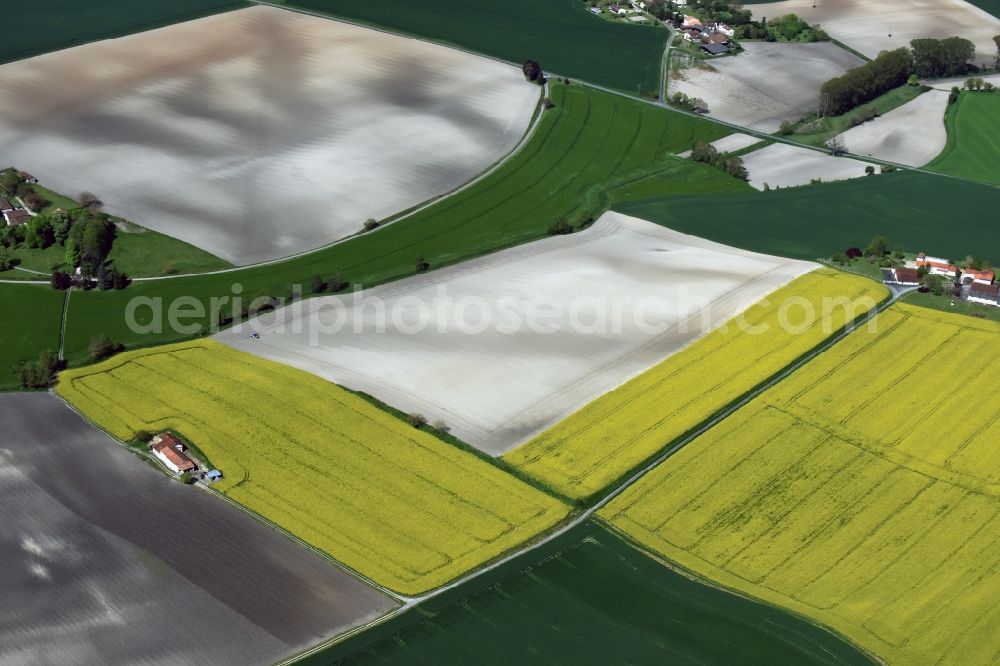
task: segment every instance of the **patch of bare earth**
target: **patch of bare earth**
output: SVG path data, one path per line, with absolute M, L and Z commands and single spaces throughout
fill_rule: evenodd
M 5 162 L 34 173 L 47 187 L 72 194 L 86 189 L 98 193 L 110 211 L 190 243 L 239 265 L 273 259 L 315 248 L 360 230 L 366 218 L 382 219 L 462 185 L 511 151 L 523 136 L 540 95 L 538 87 L 525 82 L 518 68 L 449 48 L 280 9 L 258 6 L 112 40 L 107 40 L 0 66 L 0 150 Z
M 533 243 L 356 294 L 312 299 L 263 317 L 258 322 L 218 334 L 219 340 L 236 348 L 303 369 L 353 389 L 364 391 L 403 411 L 445 421 L 457 436 L 490 454 L 498 456 L 698 338 L 776 288 L 815 267 L 811 264 L 743 251 L 679 233 L 645 221 L 607 212 L 590 229 Z
M 710 68 L 689 67 L 682 70 L 682 77 L 670 83 L 670 93 L 680 91 L 690 96 L 705 99 L 710 115 L 725 121 L 765 132 L 772 132 L 778 129 L 782 121 L 796 121 L 808 112 L 815 111 L 821 85 L 827 80 L 863 63 L 860 58 L 831 43 L 795 44 L 747 42 L 743 44 L 745 51 L 739 55 L 713 60 Z

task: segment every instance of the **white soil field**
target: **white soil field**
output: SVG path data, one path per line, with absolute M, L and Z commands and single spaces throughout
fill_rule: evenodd
M 834 157 L 828 154 L 813 150 L 784 144 L 773 144 L 764 148 L 742 156 L 743 162 L 749 174 L 749 184 L 759 190 L 763 190 L 766 185 L 773 189 L 777 187 L 791 187 L 810 184 L 811 180 L 818 179 L 827 182 L 866 176 L 865 169 L 868 163 L 845 157 Z
M 589 229 L 570 236 L 554 237 L 357 294 L 310 299 L 263 317 L 263 321 L 221 333 L 216 338 L 236 348 L 309 371 L 352 389 L 363 391 L 403 411 L 445 421 L 456 436 L 490 454 L 498 456 L 698 338 L 769 293 L 816 266 L 809 263 L 747 252 L 679 233 L 645 221 L 607 212 Z
M 935 158 L 945 147 L 947 140 L 947 132 L 944 119 L 949 93 L 937 90 L 932 90 L 922 94 L 909 102 L 871 121 L 850 129 L 842 134 L 848 152 L 916 167 L 922 166 Z
M 762 139 L 751 135 L 740 133 L 735 133 L 709 143 L 721 153 L 732 153 L 743 149 L 762 141 Z M 692 151 L 689 150 L 678 154 L 678 157 L 686 158 L 690 156 Z
M 670 94 L 678 91 L 706 100 L 710 116 L 759 131 L 775 132 L 783 120 L 796 121 L 808 112 L 815 111 L 821 84 L 865 62 L 853 54 L 831 43 L 793 44 L 748 42 L 743 44 L 744 52 L 736 56 L 716 59 L 704 65 L 682 69 L 672 75 L 669 85 Z
M 917 38 L 942 38 L 958 36 L 968 39 L 976 45 L 976 64 L 991 63 L 997 48 L 991 37 L 1000 33 L 1000 20 L 987 12 L 963 0 L 894 0 L 890 2 L 873 2 L 869 0 L 783 0 L 779 2 L 749 5 L 755 18 L 766 17 L 770 19 L 792 13 L 812 24 L 818 24 L 832 37 L 871 58 L 876 57 L 879 52 L 909 46 L 910 41 Z
M 51 189 L 71 195 L 86 190 L 97 193 L 113 213 L 188 242 L 238 265 L 298 254 L 360 230 L 366 218 L 382 219 L 460 186 L 509 153 L 525 133 L 541 93 L 516 67 L 440 46 L 281 9 L 257 6 L 122 38 L 95 43 L 0 66 L 0 154 L 5 162 L 32 173 Z

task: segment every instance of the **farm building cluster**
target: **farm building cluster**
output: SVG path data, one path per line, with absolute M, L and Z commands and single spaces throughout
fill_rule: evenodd
M 635 22 L 646 22 L 645 12 L 649 7 L 651 3 L 649 0 L 631 0 L 627 2 L 623 1 L 604 5 L 603 7 L 599 4 L 589 8 L 590 12 L 596 15 L 600 15 L 606 11 L 610 14 L 616 16 Z
M 11 201 L 5 198 L 0 198 L 0 212 L 7 226 L 16 226 L 26 224 L 33 215 L 24 207 L 18 208 L 13 205 Z M 23 182 L 34 184 L 38 182 L 36 178 L 30 174 L 22 171 L 19 175 Z
M 905 265 L 884 271 L 886 283 L 904 286 L 920 286 L 925 275 L 937 275 L 947 279 L 954 279 L 961 289 L 960 296 L 969 302 L 1000 307 L 1000 283 L 997 283 L 995 271 L 986 269 L 963 268 L 946 259 L 929 256 L 920 252 L 913 261 L 908 261 Z
M 174 474 L 179 476 L 184 474 L 197 475 L 202 480 L 212 482 L 222 478 L 222 473 L 218 470 L 212 469 L 198 473 L 199 467 L 188 453 L 187 447 L 180 439 L 168 432 L 157 434 L 150 442 L 150 450 L 153 456 L 167 469 Z
M 736 32 L 733 28 L 722 23 L 710 22 L 703 22 L 697 17 L 685 15 L 681 27 L 685 41 L 701 44 L 701 50 L 711 55 L 721 55 L 729 52 L 733 47 L 732 38 Z

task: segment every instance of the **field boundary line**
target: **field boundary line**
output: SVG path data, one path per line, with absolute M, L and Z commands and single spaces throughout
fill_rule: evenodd
M 339 569 L 363 583 L 382 592 L 400 604 L 399 608 L 407 608 L 415 604 L 411 598 L 388 589 L 360 573 L 321 550 L 311 545 L 254 511 L 244 506 L 220 492 L 204 484 L 196 483 L 196 487 L 226 502 L 265 525 L 280 533 L 302 547 L 321 557 Z M 54 390 L 49 388 L 49 393 L 84 420 L 125 450 L 146 460 L 152 461 L 151 457 L 135 450 L 117 437 L 106 430 Z M 161 465 L 157 464 L 157 469 L 164 469 Z
M 64 359 L 64 349 L 66 332 L 71 293 L 73 289 L 72 285 L 65 293 L 61 320 L 58 353 L 58 359 L 63 362 Z

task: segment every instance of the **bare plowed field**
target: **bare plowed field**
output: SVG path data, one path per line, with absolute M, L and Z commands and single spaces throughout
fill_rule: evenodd
M 946 147 L 947 133 L 944 118 L 949 93 L 937 90 L 931 90 L 917 97 L 911 101 L 871 121 L 850 129 L 842 135 L 848 152 L 916 167 L 923 166 L 935 158 Z
M 909 46 L 911 40 L 924 37 L 941 38 L 960 36 L 973 41 L 976 46 L 976 63 L 991 62 L 996 51 L 992 37 L 1000 33 L 1000 19 L 964 0 L 895 0 L 891 2 L 873 2 L 862 0 L 784 0 L 780 2 L 750 5 L 754 16 L 772 18 L 792 13 L 812 24 L 818 24 L 834 38 L 871 58 L 876 57 L 880 51 Z
M 784 120 L 795 121 L 816 108 L 820 86 L 827 80 L 864 63 L 857 56 L 831 43 L 796 44 L 760 43 L 743 43 L 744 52 L 736 56 L 719 59 L 694 67 L 675 70 L 669 83 L 670 94 L 677 91 L 706 100 L 710 115 L 722 120 L 765 132 L 775 132 Z
M 675 232 L 635 218 L 607 212 L 589 230 L 548 239 L 356 294 L 315 299 L 262 317 L 258 324 L 228 330 L 217 337 L 230 346 L 296 367 L 372 395 L 406 412 L 420 412 L 431 420 L 443 419 L 457 436 L 494 456 L 502 453 L 712 330 L 768 293 L 815 267 L 808 263 L 746 252 Z M 253 339 L 250 327 L 262 337 Z
M 749 182 L 755 188 L 760 190 L 807 185 L 814 181 L 828 182 L 863 177 L 868 163 L 846 157 L 835 157 L 822 152 L 785 144 L 773 144 L 742 156 L 744 164 L 749 174 Z
M 0 503 L 4 516 L 0 539 L 0 590 L 0 663 L 147 664 L 190 663 L 239 664 L 272 662 L 390 610 L 395 602 L 248 515 L 197 488 L 181 486 L 124 450 L 53 396 L 37 393 L 0 395 Z
M 452 49 L 285 10 L 258 6 L 122 38 L 100 42 L 0 66 L 0 150 L 5 162 L 29 171 L 52 189 L 70 194 L 87 189 L 100 195 L 110 211 L 190 243 L 239 265 L 307 251 L 360 230 L 366 218 L 382 219 L 461 185 L 508 153 L 522 138 L 541 93 L 514 67 Z

